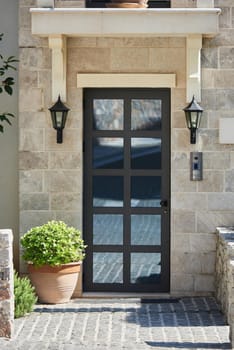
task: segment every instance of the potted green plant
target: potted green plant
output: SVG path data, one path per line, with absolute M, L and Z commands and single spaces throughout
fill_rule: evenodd
M 85 245 L 81 236 L 81 232 L 75 228 L 67 226 L 63 221 L 51 221 L 43 225 L 31 228 L 28 232 L 25 233 L 21 239 L 21 244 L 24 249 L 22 258 L 28 262 L 28 270 L 30 279 L 35 288 L 39 302 L 46 303 L 63 303 L 69 301 L 76 286 L 80 270 L 80 265 L 85 256 Z

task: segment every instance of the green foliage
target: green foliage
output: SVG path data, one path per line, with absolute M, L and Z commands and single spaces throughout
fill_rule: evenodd
M 15 318 L 18 318 L 23 316 L 33 311 L 33 308 L 36 302 L 37 302 L 37 298 L 34 291 L 34 287 L 30 284 L 30 280 L 26 277 L 20 278 L 16 272 L 14 270 L 14 308 Z
M 0 94 L 5 92 L 9 95 L 12 95 L 13 91 L 12 87 L 15 83 L 14 78 L 10 76 L 8 76 L 9 72 L 9 70 L 16 70 L 15 63 L 19 61 L 14 57 L 16 56 L 9 56 L 8 58 L 4 58 L 0 53 Z M 12 124 L 11 123 L 8 117 L 14 117 L 13 113 L 4 112 L 0 114 L 0 132 L 4 132 L 3 122 L 7 122 L 10 126 Z M 0 42 L 3 38 L 3 35 L 1 32 L 0 37 Z
M 23 257 L 27 262 L 31 262 L 36 266 L 49 265 L 54 266 L 74 262 L 82 261 L 85 256 L 85 247 L 84 242 L 81 236 L 81 232 L 73 227 L 68 227 L 63 221 L 51 221 L 43 225 L 32 228 L 21 238 L 21 243 L 24 249 Z

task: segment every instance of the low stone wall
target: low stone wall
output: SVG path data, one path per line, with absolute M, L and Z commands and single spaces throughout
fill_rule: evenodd
M 0 337 L 5 337 L 10 338 L 13 332 L 14 310 L 14 300 L 13 277 L 13 254 L 12 250 L 13 236 L 11 230 L 0 230 Z
M 228 324 L 230 325 L 230 339 L 234 348 L 234 227 L 226 228 L 220 226 L 217 230 L 217 242 L 216 265 L 215 287 L 216 293 L 216 298 L 220 303 L 223 311 L 226 316 Z

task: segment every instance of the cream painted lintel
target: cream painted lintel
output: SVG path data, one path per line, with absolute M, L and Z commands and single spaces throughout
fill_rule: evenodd
M 154 88 L 159 87 L 169 87 L 173 88 L 176 87 L 176 74 L 117 74 L 77 74 L 77 87 L 79 88 L 98 87 L 96 88 L 107 87 L 150 87 Z
M 57 35 L 55 36 L 49 36 L 48 41 L 49 39 L 49 47 L 52 51 L 52 100 L 53 102 L 57 101 L 58 97 L 59 94 L 63 102 L 66 102 L 66 72 L 67 58 L 66 37 L 62 35 Z

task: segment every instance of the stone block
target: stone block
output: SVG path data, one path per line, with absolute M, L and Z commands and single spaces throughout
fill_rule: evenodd
M 194 233 L 195 231 L 195 212 L 192 212 L 184 210 L 176 211 L 175 210 L 173 217 L 173 222 L 174 232 L 183 233 Z
M 20 133 L 19 148 L 20 151 L 40 151 L 44 150 L 44 133 L 43 129 L 20 129 Z
M 81 210 L 79 211 L 62 211 L 64 210 L 58 211 L 57 209 L 56 214 L 56 220 L 60 220 L 64 221 L 67 225 L 72 226 L 82 231 L 82 214 Z
M 71 193 L 75 192 L 82 191 L 81 186 L 82 183 L 81 178 L 81 172 L 77 170 L 51 170 L 46 172 L 45 173 L 45 191 L 48 192 L 71 192 Z
M 23 8 L 23 6 L 21 7 L 20 5 L 19 10 L 19 27 L 23 28 L 27 28 L 31 26 L 31 15 L 29 11 L 29 8 L 24 6 Z
M 40 69 L 50 69 L 51 67 L 51 50 L 47 47 L 43 47 L 33 48 L 27 47 L 29 48 L 20 48 L 19 54 L 20 65 L 21 69 L 35 70 Z
M 234 193 L 209 193 L 208 196 L 208 210 L 212 210 L 229 211 L 233 211 L 234 209 Z
M 214 83 L 216 88 L 223 89 L 227 89 L 234 88 L 234 70 L 230 69 L 220 69 L 216 71 L 214 77 Z M 233 116 L 233 112 L 232 110 L 232 114 Z
M 50 152 L 49 161 L 49 165 L 50 169 L 82 169 L 82 157 L 81 152 Z
M 215 6 L 218 7 L 233 7 L 233 0 L 215 0 Z
M 208 274 L 202 274 L 200 275 L 195 275 L 195 281 L 194 288 L 196 292 L 214 292 L 214 278 L 212 275 Z
M 190 252 L 190 236 L 188 233 L 184 233 L 180 234 L 179 233 L 175 233 L 173 236 L 173 238 L 171 240 L 171 246 L 173 254 L 188 253 Z M 189 227 L 188 230 L 189 231 L 190 231 Z
M 45 138 L 45 149 L 48 151 L 58 151 L 64 152 L 62 151 L 81 152 L 82 150 L 82 130 L 74 129 L 69 129 L 65 128 L 63 132 L 63 143 L 61 144 L 57 144 L 57 139 L 56 130 L 52 129 L 46 129 Z
M 48 153 L 46 152 L 35 152 L 25 151 L 21 151 L 19 154 L 19 169 L 21 170 L 40 169 L 47 169 L 48 167 Z
M 146 48 L 135 48 L 130 47 L 126 48 L 112 48 L 111 50 L 110 61 L 110 67 L 112 71 L 131 72 L 131 71 L 136 72 L 141 72 L 143 67 L 146 72 L 149 68 L 149 50 Z M 105 70 L 108 69 L 108 62 L 109 61 L 105 62 L 106 66 Z
M 19 47 L 21 48 L 44 47 L 48 47 L 48 40 L 45 36 L 45 38 L 42 38 L 37 36 L 33 36 L 31 33 L 31 28 L 30 26 L 27 28 L 20 28 L 19 31 Z
M 222 7 L 222 11 L 219 17 L 219 27 L 222 28 L 231 28 L 232 24 L 231 19 L 231 14 L 232 12 L 231 7 Z
M 47 211 L 28 210 L 26 211 L 21 211 L 20 222 L 20 232 L 23 234 L 33 227 L 42 225 L 46 223 L 51 220 L 55 220 L 56 216 L 55 212 L 49 210 Z
M 45 111 L 39 111 L 37 112 L 20 112 L 19 117 L 19 124 L 20 128 L 30 129 L 34 129 L 41 128 L 49 127 L 49 121 L 51 125 L 51 120 L 48 120 L 47 115 Z
M 74 193 L 76 192 L 70 193 L 62 193 L 56 192 L 58 193 L 52 193 L 51 196 L 51 208 L 52 210 L 61 211 L 61 210 L 68 211 L 81 211 L 82 206 L 81 195 L 80 193 Z
M 10 338 L 13 334 L 14 310 L 14 300 L 13 296 L 14 292 L 13 281 L 13 252 L 12 246 L 13 238 L 12 231 L 8 229 L 0 230 L 0 265 L 1 269 L 0 284 L 0 337 Z
M 24 89 L 30 88 L 31 89 L 32 87 L 37 88 L 38 76 L 36 71 L 29 71 L 25 69 L 21 69 L 20 68 L 19 73 L 20 86 Z
M 174 111 L 182 111 L 185 106 L 187 105 L 186 100 L 186 89 L 184 88 L 175 88 L 170 91 L 172 91 L 171 100 L 171 109 Z
M 171 165 L 173 172 L 175 168 L 176 169 L 181 169 L 187 170 L 189 167 L 190 157 L 189 152 L 173 152 L 172 150 L 171 161 Z
M 221 31 L 220 31 L 218 35 L 212 38 L 206 39 L 203 40 L 203 47 L 217 47 L 234 46 L 234 29 L 227 28 L 229 29 L 224 29 Z
M 68 64 L 70 63 L 69 62 L 74 64 L 75 61 L 77 71 L 82 72 L 103 72 L 107 71 L 110 66 L 110 49 L 106 48 L 72 48 L 68 50 Z
M 210 151 L 219 151 L 223 149 L 219 143 L 218 134 L 218 130 L 214 129 L 199 129 L 197 133 L 197 137 L 198 141 L 203 146 L 203 150 Z
M 185 69 L 186 65 L 186 53 L 185 48 L 151 48 L 149 51 L 150 56 L 149 57 L 149 64 L 151 69 L 160 73 L 176 73 L 177 83 L 177 88 L 181 88 L 185 87 L 186 77 L 186 73 Z M 143 66 L 147 68 L 147 60 Z
M 34 170 L 28 170 L 26 171 L 20 171 L 19 176 L 20 188 L 20 192 L 23 193 L 42 192 L 43 188 L 43 173 L 42 171 Z
M 224 188 L 224 172 L 222 171 L 213 171 L 215 170 L 208 171 L 204 170 L 206 171 L 203 171 L 203 180 L 198 182 L 198 191 L 201 192 L 223 192 Z
M 190 178 L 190 171 L 188 170 L 174 170 L 173 173 L 173 175 L 171 179 L 171 188 L 172 192 L 196 192 L 197 188 L 197 184 L 195 181 L 191 181 Z
M 211 89 L 215 88 L 215 78 L 216 70 L 212 69 L 208 69 L 204 68 L 202 70 L 202 88 L 205 89 Z
M 193 235 L 191 233 L 190 238 L 190 249 L 194 254 L 199 252 L 200 253 L 205 253 L 198 259 L 201 259 L 205 256 L 203 256 L 206 252 L 210 257 L 216 250 L 216 237 L 214 233 L 203 233 L 201 234 L 197 233 Z
M 98 38 L 94 37 L 68 37 L 67 40 L 67 47 L 68 49 L 73 48 L 80 48 L 85 47 L 83 48 L 95 47 L 97 46 L 97 42 Z M 104 41 L 104 38 L 103 39 Z
M 35 0 L 20 0 L 20 5 L 18 6 L 23 7 L 35 7 L 36 5 Z
M 173 193 L 171 205 L 173 209 L 182 210 L 197 211 L 197 209 L 202 210 L 207 210 L 207 195 L 203 193 L 197 193 L 191 192 L 193 193 Z
M 82 8 L 86 7 L 85 5 L 85 1 L 83 0 L 74 0 L 72 1 L 56 0 L 55 5 L 56 3 L 56 7 L 60 7 L 65 8 L 67 7 L 72 8 Z
M 178 292 L 181 294 L 183 294 L 185 292 L 193 293 L 194 291 L 194 280 L 193 275 L 189 274 L 176 273 L 172 273 L 171 276 L 171 290 L 173 290 L 173 292 Z
M 181 111 L 172 112 L 172 116 L 171 125 L 172 128 L 183 128 L 187 127 L 186 124 L 184 111 L 181 110 Z
M 197 212 L 197 232 L 204 233 L 210 233 L 215 232 L 216 228 L 217 227 L 225 225 L 232 225 L 233 223 L 233 212 L 215 211 L 206 212 L 202 211 L 198 211 L 200 212 Z
M 218 152 L 220 153 L 214 152 L 204 152 L 203 155 L 203 161 L 205 170 L 209 169 L 214 170 L 228 169 L 230 168 L 231 156 L 229 152 L 225 151 L 226 152 Z
M 201 258 L 202 269 L 202 273 L 207 274 L 214 275 L 215 269 L 215 253 L 205 253 L 207 254 L 203 254 L 203 256 Z
M 47 193 L 33 193 L 29 194 L 25 193 L 21 193 L 20 196 L 20 209 L 21 211 L 28 210 L 49 210 L 49 194 Z
M 201 51 L 201 64 L 202 68 L 210 68 L 208 69 L 214 68 L 218 68 L 218 49 L 216 48 L 203 48 Z
M 70 128 L 73 129 L 73 128 L 77 129 L 82 130 L 83 126 L 83 118 L 82 111 L 69 111 L 69 113 L 66 124 L 66 128 Z
M 226 170 L 225 173 L 225 192 L 234 192 L 234 185 L 233 181 L 234 171 L 233 169 L 231 170 Z
M 175 254 L 171 257 L 174 273 L 189 274 L 200 274 L 202 271 L 201 259 L 200 261 L 201 254 L 199 253 L 187 252 L 183 252 L 179 251 L 179 253 Z
M 192 0 L 173 0 L 171 3 L 171 7 L 176 8 L 191 8 L 196 7 L 196 1 Z
M 19 107 L 21 112 L 29 111 L 32 112 L 37 112 L 42 110 L 43 108 L 43 94 L 42 89 L 38 88 L 24 89 L 19 88 Z
M 234 69 L 234 48 L 232 47 L 221 47 L 220 50 L 220 68 Z
M 172 137 L 171 141 L 174 146 L 172 147 L 178 151 L 176 152 L 180 151 L 183 152 L 183 153 L 187 151 L 188 147 L 189 142 L 190 144 L 190 134 L 188 129 L 176 129 L 172 130 Z M 189 165 L 188 166 L 189 168 Z

